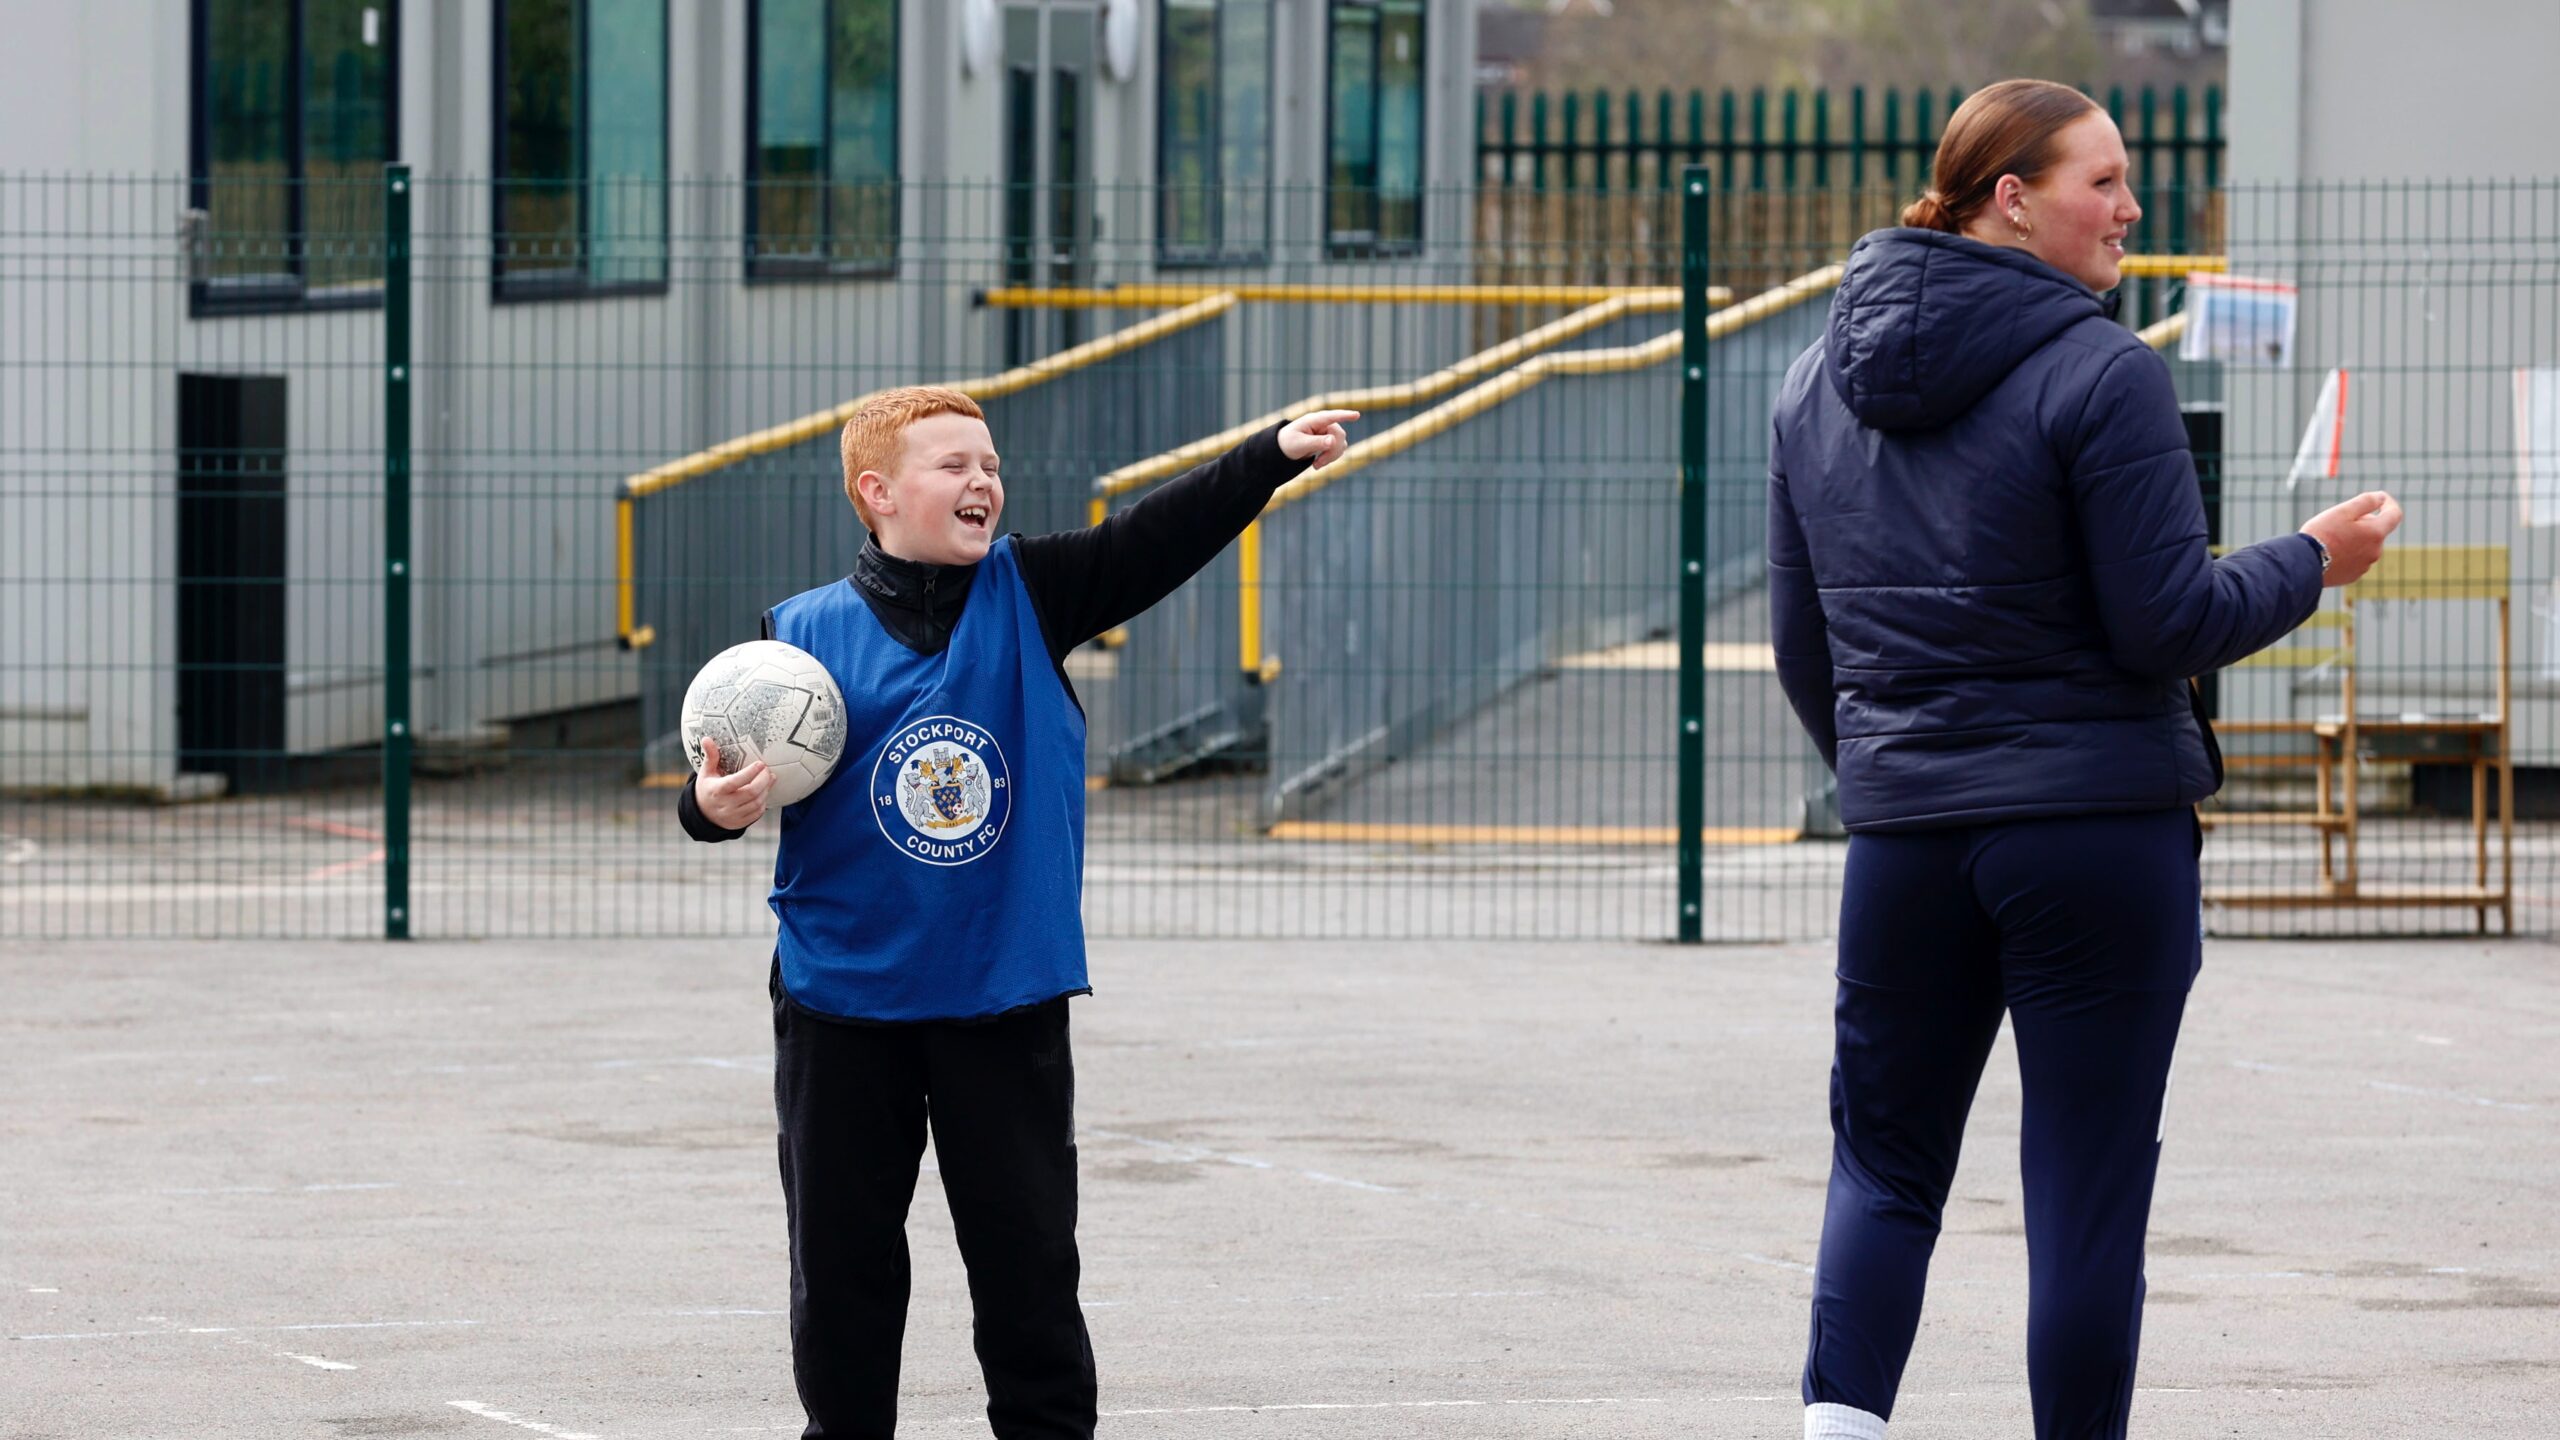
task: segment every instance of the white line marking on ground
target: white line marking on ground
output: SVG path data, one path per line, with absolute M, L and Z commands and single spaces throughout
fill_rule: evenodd
M 2440 1046 L 2450 1046 L 2454 1043 L 2450 1038 L 2423 1034 L 2419 1034 L 2411 1037 L 2418 1043 Z
M 172 1187 L 141 1192 L 152 1195 L 188 1197 L 293 1193 L 325 1193 L 401 1189 L 399 1182 L 329 1182 L 286 1187 L 264 1186 L 191 1187 Z
M 56 1294 L 61 1293 L 58 1287 L 41 1287 L 31 1286 L 27 1288 L 27 1293 L 36 1294 Z
M 38 852 L 38 845 L 30 839 L 7 835 L 0 835 L 0 864 L 15 866 L 28 864 Z
M 2428 1088 L 2383 1081 L 2370 1080 L 2365 1083 L 2370 1088 L 2391 1093 L 2450 1100 L 2480 1107 L 2529 1112 L 2539 1108 L 2531 1103 L 2507 1101 L 2446 1090 Z
M 276 1354 L 320 1369 L 338 1371 L 350 1371 L 358 1368 L 353 1364 L 329 1360 L 321 1357 L 288 1351 L 277 1351 Z
M 476 1401 L 455 1400 L 446 1402 L 452 1407 L 489 1419 L 553 1437 L 557 1440 L 600 1440 L 593 1433 L 567 1430 L 551 1424 L 525 1419 L 490 1407 Z
M 1296 1402 L 1139 1408 L 1098 1412 L 1101 1418 L 1120 1418 L 1244 1413 L 1248 1414 L 1323 1411 L 1380 1411 L 1443 1408 L 1557 1407 L 1588 1407 L 1665 1404 L 1657 1397 L 1571 1397 L 1567 1398 L 1475 1399 L 1450 1399 L 1366 1402 Z M 984 1414 L 950 1418 L 943 1423 L 984 1425 Z M 1765 1400 L 1781 1397 L 1730 1397 L 1736 1399 Z
M 142 1317 L 146 1323 L 157 1320 L 162 1322 L 161 1328 L 123 1331 L 67 1332 L 11 1335 L 9 1339 L 23 1341 L 70 1341 L 189 1334 L 277 1333 L 405 1328 L 475 1327 L 483 1322 L 475 1319 L 451 1320 L 413 1320 L 315 1323 L 259 1326 L 205 1326 L 170 1329 L 163 1317 Z

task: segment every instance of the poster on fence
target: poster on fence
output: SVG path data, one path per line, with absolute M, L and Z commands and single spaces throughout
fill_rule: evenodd
M 2184 310 L 2189 318 L 2179 352 L 2181 360 L 2281 367 L 2291 362 L 2298 304 L 2298 287 L 2284 282 L 2196 272 L 2188 276 Z
M 2514 427 L 2518 467 L 2520 523 L 2526 526 L 2560 525 L 2560 367 L 2523 367 L 2514 371 Z

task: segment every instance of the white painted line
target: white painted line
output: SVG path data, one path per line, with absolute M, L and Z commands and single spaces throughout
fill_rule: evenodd
M 2368 1080 L 2366 1085 L 2370 1088 L 2391 1093 L 2450 1100 L 2481 1107 L 2523 1112 L 2533 1111 L 2539 1107 L 2530 1103 L 2506 1101 L 2452 1091 L 2413 1086 L 2391 1082 Z
M 38 845 L 30 839 L 7 835 L 0 835 L 0 864 L 17 866 L 29 863 L 38 852 Z
M 2450 1046 L 2454 1043 L 2450 1038 L 2423 1034 L 2419 1034 L 2412 1037 L 2417 1043 L 2439 1046 Z
M 350 1371 L 356 1369 L 355 1365 L 349 1363 L 332 1361 L 321 1357 L 286 1351 L 276 1351 L 278 1355 L 321 1369 L 336 1371 Z
M 477 1401 L 454 1400 L 447 1402 L 450 1406 L 488 1419 L 553 1437 L 557 1440 L 600 1440 L 593 1433 L 572 1431 L 547 1423 L 525 1419 L 490 1407 Z
M 1797 1262 L 1783 1260 L 1752 1253 L 1742 1253 L 1739 1258 L 1755 1264 L 1794 1271 L 1809 1275 L 1816 1274 L 1815 1267 Z
M 61 1293 L 58 1287 L 41 1287 L 31 1286 L 27 1288 L 27 1293 L 36 1294 L 56 1294 Z
M 1141 1408 L 1098 1412 L 1101 1419 L 1192 1415 L 1346 1411 L 1381 1411 L 1454 1408 L 1547 1407 L 1592 1407 L 1663 1404 L 1659 1397 L 1560 1397 L 1488 1400 L 1484 1399 L 1452 1399 L 1364 1402 L 1296 1402 Z M 951 1418 L 944 1423 L 984 1425 L 983 1414 Z M 1762 1401 L 1793 1397 L 1713 1397 L 1711 1398 Z
M 285 1187 L 265 1186 L 188 1187 L 172 1187 L 141 1192 L 150 1195 L 195 1197 L 223 1195 L 250 1195 L 292 1193 L 325 1193 L 401 1189 L 399 1182 L 332 1182 Z
M 170 1328 L 163 1317 L 141 1317 L 145 1322 L 162 1321 L 160 1328 L 142 1330 L 24 1334 L 13 1335 L 7 1338 L 22 1341 L 64 1341 L 161 1336 L 179 1334 L 222 1334 L 336 1331 L 401 1328 L 435 1328 L 476 1326 L 483 1323 L 475 1319 L 457 1320 L 416 1320 L 318 1323 L 258 1326 L 211 1326 Z

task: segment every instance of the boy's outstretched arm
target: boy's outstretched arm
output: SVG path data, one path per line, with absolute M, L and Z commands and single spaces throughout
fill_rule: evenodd
M 1021 567 L 1054 659 L 1150 608 L 1205 566 L 1258 516 L 1275 491 L 1309 467 L 1327 464 L 1349 445 L 1342 425 L 1358 418 L 1357 411 L 1317 411 L 1257 433 L 1227 453 L 1161 485 L 1134 504 L 1090 528 L 1017 539 Z

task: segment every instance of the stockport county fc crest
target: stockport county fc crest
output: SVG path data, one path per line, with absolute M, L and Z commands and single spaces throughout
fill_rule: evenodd
M 1001 750 L 985 730 L 955 717 L 937 715 L 903 727 L 884 748 L 873 777 L 875 813 L 885 838 L 910 858 L 941 866 L 964 864 L 983 855 L 1000 840 L 1010 806 L 1010 782 Z

